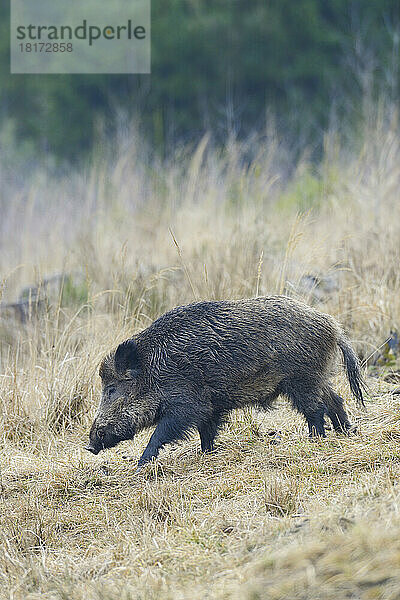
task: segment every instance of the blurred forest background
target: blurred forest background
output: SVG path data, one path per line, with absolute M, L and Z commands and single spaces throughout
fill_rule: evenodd
M 345 135 L 357 128 L 366 102 L 384 97 L 392 102 L 398 99 L 399 85 L 400 0 L 219 0 L 152 0 L 152 75 L 13 76 L 9 74 L 9 26 L 8 1 L 0 4 L 0 143 L 10 154 L 13 147 L 29 162 L 40 151 L 49 164 L 49 155 L 57 161 L 79 162 L 105 131 L 109 139 L 123 120 L 135 118 L 137 126 L 156 152 L 164 156 L 177 144 L 197 141 L 209 130 L 215 142 L 221 145 L 230 134 L 244 138 L 253 130 L 260 131 L 274 118 L 280 132 L 300 149 L 310 143 L 317 159 L 320 154 L 322 133 L 331 127 Z

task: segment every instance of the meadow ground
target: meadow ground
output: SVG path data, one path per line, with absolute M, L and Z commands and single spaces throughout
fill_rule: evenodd
M 140 142 L 133 135 L 119 140 L 111 159 L 98 157 L 90 168 L 49 179 L 39 167 L 17 181 L 2 172 L 0 359 L 0 598 L 68 600 L 239 598 L 251 599 L 400 598 L 400 405 L 397 349 L 383 344 L 400 325 L 400 151 L 398 122 L 393 114 L 390 119 L 377 118 L 352 147 L 340 148 L 335 136 L 328 137 L 320 167 L 312 167 L 304 155 L 296 164 L 274 135 L 242 145 L 232 140 L 222 153 L 211 150 L 207 138 L 194 150 L 184 150 L 167 164 L 143 159 Z M 99 398 L 98 364 L 105 353 L 171 307 L 198 299 L 234 298 L 282 292 L 302 299 L 339 318 L 363 360 L 369 387 L 366 412 L 356 407 L 340 368 L 334 380 L 360 433 L 347 438 L 329 431 L 325 441 L 309 442 L 304 422 L 282 401 L 268 415 L 249 410 L 235 413 L 219 437 L 216 452 L 202 456 L 198 437 L 162 450 L 158 461 L 134 476 L 135 462 L 151 432 L 95 457 L 82 450 Z

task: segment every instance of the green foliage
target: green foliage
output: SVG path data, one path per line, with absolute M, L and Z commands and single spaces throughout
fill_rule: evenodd
M 62 290 L 61 305 L 63 306 L 68 305 L 80 307 L 84 305 L 88 302 L 89 292 L 88 284 L 87 280 L 80 278 L 75 278 L 71 275 L 66 275 L 63 281 Z
M 341 0 L 260 0 L 227 2 L 223 0 L 152 0 L 152 75 L 9 75 L 8 2 L 0 5 L 0 84 L 2 92 L 0 120 L 12 119 L 17 126 L 16 139 L 34 143 L 35 149 L 77 162 L 91 148 L 101 119 L 110 135 L 115 122 L 113 111 L 115 106 L 123 108 L 128 115 L 140 114 L 141 125 L 151 142 L 162 151 L 180 139 L 197 139 L 210 129 L 217 140 L 225 138 L 227 133 L 243 135 L 264 125 L 265 107 L 270 107 L 290 134 L 309 137 L 329 123 L 332 101 L 337 115 L 342 115 L 352 107 L 358 112 L 361 97 L 365 92 L 366 72 L 374 72 L 377 93 L 387 84 L 394 99 L 399 95 L 399 62 L 395 42 L 399 25 L 398 0 L 372 0 L 368 2 Z
M 278 202 L 280 210 L 292 210 L 295 208 L 302 212 L 312 208 L 317 208 L 320 204 L 321 200 L 324 195 L 324 185 L 323 181 L 308 169 L 301 176 L 290 183 L 287 190 L 281 196 Z
M 333 168 L 327 169 L 321 176 L 312 165 L 308 165 L 302 168 L 302 172 L 298 173 L 298 176 L 289 182 L 286 189 L 280 196 L 277 202 L 278 209 L 291 211 L 296 210 L 302 212 L 312 209 L 317 209 L 329 195 L 333 193 L 339 177 Z

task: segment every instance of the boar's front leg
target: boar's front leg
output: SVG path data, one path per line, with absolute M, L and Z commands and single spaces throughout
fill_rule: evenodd
M 223 412 L 217 411 L 213 411 L 212 417 L 209 419 L 202 422 L 198 427 L 201 443 L 201 448 L 203 452 L 212 452 L 214 448 L 214 440 L 217 434 L 223 423 L 224 417 Z
M 217 434 L 218 426 L 216 422 L 212 420 L 199 426 L 199 430 L 201 445 L 202 452 L 212 452 L 214 448 L 214 440 Z
M 159 452 L 165 445 L 182 439 L 186 437 L 190 429 L 197 425 L 187 414 L 178 414 L 171 412 L 164 415 L 157 425 L 155 430 L 152 435 L 147 446 L 139 460 L 137 470 L 140 470 L 145 464 L 158 456 Z

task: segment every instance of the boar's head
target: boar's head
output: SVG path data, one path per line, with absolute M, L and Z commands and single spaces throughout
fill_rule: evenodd
M 136 344 L 132 338 L 121 344 L 115 352 L 105 357 L 101 363 L 99 372 L 102 382 L 102 394 L 99 407 L 89 435 L 89 445 L 85 448 L 94 454 L 98 454 L 101 450 L 113 447 L 123 440 L 132 439 L 138 431 L 151 424 L 151 418 L 153 411 L 147 395 L 140 392 L 140 381 L 141 367 Z

